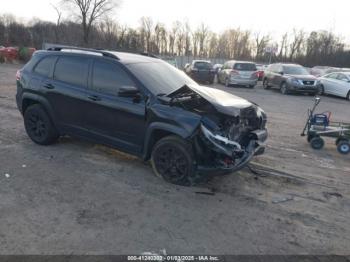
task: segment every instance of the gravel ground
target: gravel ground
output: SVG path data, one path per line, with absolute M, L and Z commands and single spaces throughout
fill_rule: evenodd
M 259 85 L 255 89 L 237 88 L 226 88 L 218 84 L 212 87 L 223 89 L 258 103 L 268 114 L 269 137 L 266 153 L 254 159 L 251 167 L 225 177 L 217 177 L 200 186 L 190 188 L 171 185 L 154 176 L 148 163 L 106 147 L 66 137 L 55 145 L 44 147 L 33 144 L 25 134 L 22 118 L 15 105 L 15 74 L 20 65 L 0 65 L 0 254 L 132 254 L 165 249 L 167 253 L 222 254 L 349 254 L 350 250 L 350 155 L 344 156 L 337 153 L 333 140 L 327 140 L 325 148 L 320 151 L 313 151 L 304 138 L 299 136 L 306 117 L 306 111 L 313 101 L 311 96 L 283 96 L 276 91 L 264 90 Z M 319 111 L 332 110 L 334 120 L 350 121 L 350 102 L 340 98 L 323 97 Z M 197 193 L 215 191 L 214 195 Z

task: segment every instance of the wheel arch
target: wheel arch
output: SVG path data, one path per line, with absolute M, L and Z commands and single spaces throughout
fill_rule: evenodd
M 168 136 L 175 135 L 181 137 L 179 138 L 187 139 L 193 134 L 184 129 L 180 127 L 165 123 L 157 122 L 158 123 L 153 123 L 148 127 L 145 138 L 143 152 L 143 159 L 145 160 L 149 160 L 152 150 L 152 149 L 157 142 L 158 141 L 163 138 Z
M 24 114 L 27 108 L 32 105 L 37 104 L 39 104 L 44 107 L 44 109 L 49 115 L 55 126 L 55 115 L 53 110 L 48 100 L 41 96 L 34 94 L 28 93 L 26 93 L 22 95 L 21 110 L 22 114 Z

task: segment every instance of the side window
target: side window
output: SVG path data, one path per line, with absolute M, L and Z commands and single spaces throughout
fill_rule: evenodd
M 51 71 L 55 61 L 56 61 L 56 56 L 49 56 L 44 58 L 35 66 L 34 71 L 34 72 L 40 75 L 45 77 L 49 77 Z
M 93 70 L 93 78 L 92 85 L 94 89 L 103 93 L 113 95 L 117 95 L 120 88 L 126 86 L 135 86 L 134 82 L 130 78 L 128 75 L 119 65 L 112 63 L 96 60 L 95 59 Z
M 348 81 L 348 78 L 343 74 L 338 74 L 337 79 L 342 81 L 346 81 L 344 82 Z
M 331 74 L 330 74 L 326 77 L 332 79 L 337 79 L 338 73 L 333 73 Z
M 87 86 L 88 66 L 88 62 L 90 61 L 86 58 L 74 57 L 60 57 L 56 64 L 54 75 L 54 79 L 78 86 L 85 87 Z

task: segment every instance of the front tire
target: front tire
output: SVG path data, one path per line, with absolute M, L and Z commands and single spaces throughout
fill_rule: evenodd
M 166 181 L 177 185 L 188 186 L 193 185 L 193 179 L 195 172 L 195 163 L 193 155 L 193 151 L 191 145 L 184 140 L 179 137 L 175 136 L 170 136 L 163 138 L 157 142 L 152 151 L 151 158 L 151 164 L 154 172 L 157 176 L 161 177 Z
M 287 88 L 287 84 L 284 82 L 281 84 L 280 91 L 283 95 L 287 95 L 289 93 Z
M 325 94 L 324 91 L 324 87 L 322 84 L 319 88 L 317 95 L 324 95 Z
M 38 144 L 43 145 L 49 145 L 57 141 L 59 134 L 52 122 L 49 116 L 43 107 L 39 104 L 30 105 L 26 110 L 24 114 L 24 123 L 25 129 L 28 135 L 32 141 Z
M 225 86 L 228 87 L 230 86 L 229 81 L 229 79 L 227 77 L 225 80 Z

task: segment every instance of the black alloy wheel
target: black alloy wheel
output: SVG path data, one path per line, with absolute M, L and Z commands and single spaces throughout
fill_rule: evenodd
M 179 185 L 188 186 L 192 184 L 191 178 L 193 177 L 194 171 L 194 163 L 192 151 L 191 147 L 187 142 L 180 138 L 176 136 L 168 136 L 158 141 L 154 147 L 152 153 L 151 157 L 151 161 L 152 167 L 156 175 L 160 176 L 168 182 Z
M 24 121 L 25 129 L 28 135 L 31 139 L 34 142 L 41 145 L 48 145 L 54 143 L 58 139 L 59 135 L 52 122 L 50 118 L 42 106 L 38 104 L 34 104 L 27 108 L 24 114 Z

